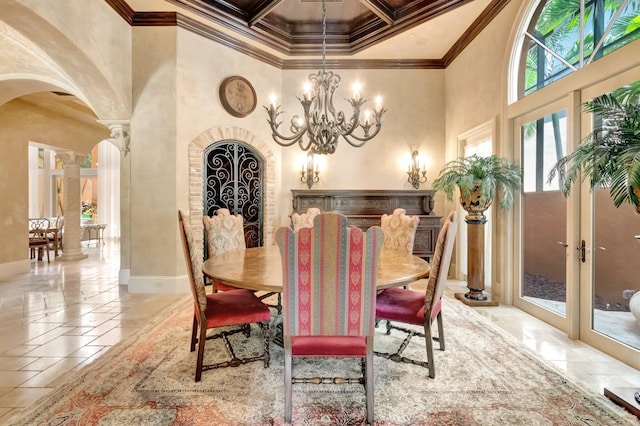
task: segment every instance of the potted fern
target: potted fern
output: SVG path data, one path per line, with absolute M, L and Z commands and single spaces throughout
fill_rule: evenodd
M 462 206 L 468 213 L 466 218 L 467 222 L 472 221 L 485 221 L 484 211 L 491 205 L 500 189 L 501 195 L 500 207 L 508 209 L 512 207 L 514 201 L 515 193 L 521 191 L 522 185 L 522 179 L 520 167 L 511 163 L 506 159 L 495 155 L 487 156 L 472 155 L 467 157 L 461 157 L 446 164 L 440 172 L 439 177 L 432 183 L 432 188 L 437 191 L 443 191 L 446 195 L 448 200 L 452 201 L 457 188 L 460 192 L 460 198 Z
M 582 180 L 588 180 L 591 189 L 598 187 L 609 187 L 609 192 L 616 208 L 625 203 L 632 204 L 640 215 L 640 104 L 635 97 L 628 97 L 621 101 L 615 94 L 606 94 L 584 104 L 585 111 L 594 113 L 601 121 L 576 150 L 562 158 L 553 166 L 548 177 L 549 182 L 558 176 L 561 190 L 565 196 L 569 194 L 573 184 L 577 181 L 580 172 Z
M 484 293 L 484 225 L 487 221 L 484 213 L 494 200 L 500 190 L 501 198 L 500 205 L 504 208 L 512 207 L 516 192 L 521 191 L 522 185 L 521 169 L 507 160 L 496 155 L 486 156 L 473 155 L 466 157 L 461 157 L 446 164 L 440 172 L 439 177 L 432 183 L 432 188 L 437 191 L 443 191 L 451 202 L 454 194 L 459 188 L 461 205 L 467 212 L 465 219 L 467 223 L 467 287 L 469 291 L 465 293 L 456 293 L 455 296 L 466 304 L 474 306 L 486 306 L 497 305 L 497 302 L 491 301 Z

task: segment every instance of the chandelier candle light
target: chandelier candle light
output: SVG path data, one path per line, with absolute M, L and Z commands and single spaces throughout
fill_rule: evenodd
M 326 53 L 326 0 L 322 1 L 322 69 L 316 74 L 309 74 L 309 80 L 305 85 L 302 98 L 297 97 L 303 108 L 304 113 L 302 117 L 294 115 L 291 120 L 290 129 L 291 135 L 286 136 L 279 132 L 279 127 L 283 122 L 278 118 L 283 112 L 280 105 L 276 106 L 276 100 L 275 95 L 271 95 L 269 107 L 264 107 L 268 114 L 268 122 L 271 128 L 274 141 L 282 146 L 290 146 L 297 143 L 303 151 L 309 151 L 314 154 L 331 154 L 335 152 L 340 136 L 352 146 L 361 147 L 379 133 L 382 124 L 381 119 L 386 110 L 382 105 L 382 100 L 380 96 L 376 97 L 374 111 L 366 110 L 362 122 L 360 116 L 360 109 L 367 100 L 360 96 L 360 87 L 356 84 L 352 97 L 346 100 L 351 106 L 353 110 L 351 115 L 348 119 L 343 111 L 336 111 L 333 102 L 334 93 L 341 80 L 340 76 L 330 71 L 326 71 L 325 61 Z

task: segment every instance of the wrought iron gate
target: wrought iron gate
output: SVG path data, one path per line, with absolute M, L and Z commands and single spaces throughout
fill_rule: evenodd
M 236 141 L 224 141 L 209 146 L 204 153 L 204 214 L 211 216 L 220 208 L 227 208 L 233 214 L 241 214 L 244 219 L 244 227 L 245 239 L 247 247 L 254 247 L 261 246 L 263 242 L 263 177 L 264 173 L 263 160 L 257 152 L 247 145 Z

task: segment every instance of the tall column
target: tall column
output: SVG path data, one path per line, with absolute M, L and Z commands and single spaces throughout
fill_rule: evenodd
M 485 246 L 484 229 L 487 219 L 484 213 L 492 202 L 480 194 L 479 185 L 471 193 L 469 197 L 465 198 L 461 197 L 461 203 L 464 209 L 468 212 L 464 219 L 467 224 L 467 293 L 455 293 L 455 297 L 464 303 L 471 306 L 495 306 L 499 304 L 494 301 L 484 292 L 485 288 L 485 255 Z
M 111 134 L 111 142 L 121 151 L 120 164 L 120 260 L 119 284 L 128 286 L 131 267 L 131 210 L 130 204 L 131 196 L 131 163 L 129 154 L 130 150 L 130 124 L 129 120 L 99 120 L 100 123 L 110 128 Z
M 62 261 L 83 259 L 89 256 L 81 252 L 81 243 L 83 231 L 81 227 L 81 192 L 80 161 L 85 157 L 68 150 L 67 152 L 57 153 L 57 156 L 63 161 L 63 179 L 64 193 L 63 197 L 64 211 L 64 249 L 63 254 L 56 259 Z

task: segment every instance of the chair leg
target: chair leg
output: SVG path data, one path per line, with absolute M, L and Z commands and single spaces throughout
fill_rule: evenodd
M 425 340 L 426 344 L 427 360 L 428 364 L 429 376 L 431 378 L 435 378 L 435 369 L 433 351 L 433 343 L 431 329 L 431 323 L 427 320 L 424 327 Z
M 197 341 L 197 336 L 198 324 L 197 319 L 195 314 L 194 314 L 192 330 L 191 343 L 190 348 L 190 352 L 193 352 L 195 349 L 195 345 Z
M 289 341 L 288 347 L 285 342 L 285 355 L 284 378 L 285 393 L 284 412 L 285 410 L 284 417 L 285 423 L 291 423 L 292 411 L 292 361 L 291 344 Z
M 371 425 L 374 423 L 374 384 L 373 369 L 374 371 L 373 362 L 373 337 L 368 335 L 367 340 L 366 358 L 365 365 L 366 363 L 365 380 L 366 408 L 367 416 L 367 423 Z
M 264 367 L 267 368 L 269 367 L 270 359 L 270 344 L 271 336 L 269 324 L 268 322 L 263 322 L 258 324 L 262 331 L 264 340 Z
M 200 382 L 201 378 L 203 366 L 203 360 L 204 350 L 206 339 L 206 325 L 201 325 L 200 330 L 198 344 L 197 360 L 195 378 L 195 382 Z
M 437 315 L 438 335 L 438 339 L 440 346 L 440 350 L 444 351 L 445 349 L 445 340 L 443 327 L 443 323 L 442 314 L 440 310 Z

